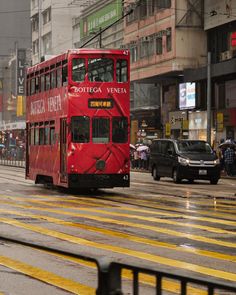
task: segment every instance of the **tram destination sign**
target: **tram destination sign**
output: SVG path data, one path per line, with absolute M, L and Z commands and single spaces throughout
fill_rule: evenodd
M 88 102 L 88 107 L 91 108 L 105 109 L 109 109 L 113 108 L 113 100 L 111 99 L 89 99 Z

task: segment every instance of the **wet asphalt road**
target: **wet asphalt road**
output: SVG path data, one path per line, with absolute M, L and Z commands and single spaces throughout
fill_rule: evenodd
M 95 193 L 83 191 L 78 192 L 55 189 L 47 189 L 24 179 L 24 170 L 0 166 L 0 230 L 1 234 L 45 245 L 79 253 L 97 258 L 105 257 L 112 260 L 133 263 L 162 270 L 199 278 L 209 278 L 219 282 L 224 281 L 234 285 L 236 281 L 236 199 L 235 195 L 236 179 L 221 179 L 218 185 L 211 185 L 205 181 L 196 181 L 193 185 L 186 182 L 175 185 L 171 179 L 164 178 L 159 181 L 153 181 L 150 173 L 131 172 L 131 187 L 101 190 Z M 0 291 L 4 294 L 72 294 L 95 294 L 97 270 L 93 266 L 82 261 L 74 260 L 3 241 L 0 245 Z M 152 281 L 141 278 L 143 294 L 151 294 Z M 165 287 L 166 294 L 176 294 L 178 287 L 175 282 L 168 282 Z M 128 274 L 123 285 L 128 288 L 130 278 Z M 190 294 L 202 294 L 195 287 Z

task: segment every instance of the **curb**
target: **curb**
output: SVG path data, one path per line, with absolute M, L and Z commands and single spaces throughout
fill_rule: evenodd
M 130 169 L 131 172 L 147 173 L 151 173 L 147 170 L 137 169 Z M 232 176 L 222 175 L 221 174 L 221 179 L 223 179 L 236 180 L 236 175 L 231 177 Z

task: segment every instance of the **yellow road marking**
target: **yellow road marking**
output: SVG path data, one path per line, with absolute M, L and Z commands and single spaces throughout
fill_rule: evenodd
M 217 218 L 197 217 L 189 215 L 178 214 L 165 212 L 152 212 L 156 215 L 167 216 L 183 217 L 187 219 L 199 220 L 211 222 L 215 224 L 216 223 L 235 226 L 236 222 L 228 220 L 223 220 L 217 219 L 220 217 L 226 218 L 230 218 L 236 220 L 235 215 L 224 214 L 206 211 L 200 211 L 202 210 L 197 211 L 191 210 L 187 210 L 190 213 L 204 214 L 208 216 L 213 216 L 217 217 Z M 97 199 L 94 201 L 87 198 L 81 197 L 80 198 L 72 197 L 76 200 L 66 199 L 60 200 L 62 199 L 54 197 L 50 197 L 43 195 L 35 195 L 32 197 L 43 198 L 47 198 L 46 204 L 50 206 L 54 206 L 54 204 L 47 203 L 54 200 L 58 202 L 56 205 L 61 207 L 61 202 L 77 204 L 78 205 L 84 205 L 88 206 L 95 204 L 96 208 L 96 202 L 98 202 L 106 205 L 106 208 L 114 207 L 119 209 L 120 208 L 128 211 L 128 207 L 123 207 L 116 205 L 114 201 L 109 199 L 105 199 L 105 203 L 103 200 Z M 186 210 L 178 208 L 162 205 L 157 205 L 155 202 L 153 207 L 151 208 L 155 209 L 172 211 L 176 211 L 182 213 L 186 213 Z M 2 195 L 2 197 L 10 199 L 16 200 L 16 198 L 21 201 L 29 201 L 29 199 L 27 198 L 15 197 Z M 136 203 L 126 199 L 126 198 L 119 197 L 114 200 L 124 201 L 131 205 L 137 205 Z M 150 204 L 154 203 L 152 201 L 139 200 L 139 204 L 147 204 L 150 208 Z M 133 211 L 146 210 L 144 209 L 139 209 L 129 208 L 129 210 Z M 38 203 L 39 201 L 30 199 L 30 202 Z M 67 208 L 72 208 L 69 206 L 62 205 Z M 84 201 L 80 200 L 84 198 Z M 110 202 L 110 205 L 106 204 Z M 98 206 L 101 207 L 102 205 Z
M 201 229 L 212 232 L 216 233 L 225 234 L 231 234 L 236 235 L 236 232 L 232 231 L 225 230 L 208 226 L 189 223 L 184 223 L 176 221 L 161 219 L 154 217 L 147 217 L 138 215 L 134 215 L 121 213 L 111 212 L 103 210 L 90 208 L 81 208 L 83 207 L 75 208 L 74 206 L 70 206 L 66 205 L 56 204 L 62 208 L 72 209 L 76 210 L 85 211 L 96 213 L 101 213 L 106 215 L 122 217 L 133 218 L 141 220 L 161 223 L 186 227 Z M 132 211 L 147 213 L 151 213 L 156 215 L 178 217 L 183 217 L 187 219 L 207 221 L 209 222 L 223 224 L 225 225 L 236 226 L 236 222 L 227 220 L 222 220 L 210 218 L 200 217 L 202 218 L 192 216 L 184 215 L 177 215 L 169 213 L 164 213 L 148 211 L 148 210 L 119 207 L 118 209 Z M 28 203 L 34 203 L 48 206 L 55 207 L 55 205 L 45 201 L 31 200 L 27 200 Z M 17 198 L 21 201 L 26 201 L 26 198 Z M 1 200 L 0 202 L 5 202 Z
M 209 193 L 209 191 L 200 191 L 200 193 L 203 195 L 199 195 L 199 190 L 200 189 L 193 189 L 191 186 L 191 189 L 187 191 L 183 191 L 179 193 L 179 195 L 182 194 L 181 197 L 182 197 L 181 199 L 177 196 L 176 195 L 173 201 L 173 196 L 167 195 L 168 196 L 163 196 L 163 194 L 157 193 L 157 195 L 161 195 L 160 196 L 165 198 L 166 201 L 171 200 L 171 202 L 180 203 L 184 203 L 185 201 L 183 198 L 183 197 L 188 198 L 191 203 L 194 204 L 206 206 L 209 206 L 209 202 L 206 201 L 210 201 L 215 199 L 212 196 L 208 197 Z M 193 194 L 195 193 L 198 194 L 194 200 L 193 197 L 189 198 L 190 195 L 191 197 L 190 193 Z M 200 200 L 196 198 L 202 198 L 204 196 L 208 196 L 206 197 L 208 198 L 204 197 L 204 200 Z M 217 196 L 219 197 L 216 197 L 216 200 L 219 201 L 221 196 Z M 132 183 L 136 185 L 140 185 L 140 183 L 138 182 Z M 175 189 L 172 185 L 171 190 L 172 188 L 175 193 L 176 189 L 176 187 Z M 221 202 L 220 206 L 223 207 L 225 206 Z M 230 196 L 233 197 L 233 195 L 234 194 L 230 193 Z M 227 203 L 226 206 L 227 207 L 228 207 Z M 171 193 L 170 191 L 169 195 Z M 178 199 L 175 198 L 178 197 Z M 232 202 L 234 205 L 233 201 Z M 168 184 L 167 185 L 168 187 Z
M 113 219 L 96 216 L 89 216 L 85 214 L 75 213 L 74 215 L 71 213 L 56 209 L 49 209 L 48 207 L 46 211 L 60 214 L 73 216 L 96 220 L 97 221 L 107 222 L 120 225 L 125 225 L 142 229 L 150 230 L 155 232 L 159 232 L 170 235 L 180 237 L 184 237 L 192 240 L 199 241 L 206 243 L 214 244 L 226 247 L 236 248 L 236 244 L 234 243 L 218 240 L 197 235 L 190 234 L 159 227 L 155 226 L 147 225 L 143 224 L 139 224 L 132 222 L 128 222 L 116 220 Z M 39 201 L 36 203 L 44 203 L 44 205 L 50 205 L 45 202 L 41 202 Z M 69 207 L 71 209 L 75 209 L 75 210 L 78 208 L 73 208 Z M 29 208 L 33 207 L 29 205 L 28 208 Z M 65 208 L 63 207 L 68 208 L 66 206 L 60 207 Z M 80 208 L 77 210 L 82 210 L 82 208 Z M 87 211 L 87 208 L 83 210 Z
M 42 251 L 51 254 L 52 255 L 68 261 L 71 261 L 77 264 L 91 268 L 95 269 L 96 267 L 95 263 L 90 262 L 77 258 L 51 252 L 46 251 Z M 180 292 L 180 284 L 169 280 L 167 279 L 163 279 L 162 284 L 162 289 L 166 290 L 166 291 L 175 293 L 179 294 Z M 143 274 L 141 273 L 139 277 L 139 282 L 143 284 L 149 285 L 153 287 L 157 286 L 156 285 L 156 281 L 154 277 L 154 276 Z M 193 287 L 188 287 L 188 291 L 191 292 L 191 295 L 207 295 L 207 292 Z M 125 279 L 131 280 L 133 279 L 133 275 L 131 271 L 126 269 L 122 269 L 122 277 L 127 278 Z
M 34 267 L 24 263 L 7 257 L 1 256 L 0 257 L 0 264 L 4 266 L 15 270 L 36 279 L 49 284 L 60 288 L 61 289 L 78 294 L 88 295 L 95 294 L 95 289 L 81 284 L 73 281 L 74 280 L 67 279 L 47 271 L 45 271 L 37 267 Z
M 12 210 L 0 209 L 0 212 L 22 216 L 26 216 L 31 218 L 47 220 L 47 221 L 65 226 L 69 226 L 91 231 L 105 235 L 112 236 L 118 238 L 125 239 L 133 242 L 140 243 L 156 247 L 161 247 L 177 251 L 185 252 L 190 253 L 195 255 L 199 255 L 209 257 L 216 259 L 225 260 L 232 262 L 236 261 L 236 256 L 223 254 L 211 251 L 204 250 L 193 248 L 189 248 L 191 247 L 186 248 L 163 242 L 159 242 L 157 241 L 144 238 L 133 235 L 115 231 L 87 225 L 76 223 L 74 223 L 59 219 L 53 217 L 49 217 L 44 215 L 40 215 L 16 211 Z M 40 209 L 36 207 L 34 208 L 30 208 L 40 211 L 45 211 L 44 209 Z M 22 208 L 26 208 L 20 205 L 16 205 L 16 207 Z
M 146 205 L 150 207 L 150 204 L 153 204 L 152 208 L 155 209 L 173 211 L 182 213 L 186 213 L 186 210 L 188 213 L 203 214 L 209 216 L 213 216 L 226 218 L 230 218 L 236 220 L 235 215 L 229 214 L 224 214 L 213 212 L 198 210 L 196 210 L 184 209 L 171 206 L 163 205 L 156 205 L 156 202 L 142 200 L 138 200 L 139 204 L 143 204 Z M 127 198 L 119 197 L 118 197 L 113 200 L 107 199 L 105 199 L 111 202 L 115 202 L 113 201 L 117 200 L 122 202 L 126 202 L 128 204 L 133 205 L 137 205 L 137 201 L 133 200 L 132 201 L 125 199 Z M 225 220 L 213 219 L 214 221 L 212 222 L 217 223 L 227 224 L 232 225 L 228 223 L 228 220 Z M 200 221 L 202 217 L 197 217 L 195 218 L 199 218 Z M 187 215 L 189 219 L 191 216 L 190 217 Z M 162 213 L 165 214 L 165 212 Z
M 150 211 L 147 209 L 143 209 L 129 208 L 122 206 L 118 206 L 120 207 L 114 207 L 119 210 L 120 209 L 127 211 L 141 212 L 145 213 L 149 213 L 157 215 L 174 217 L 179 218 L 179 217 L 188 219 L 193 220 L 197 220 L 210 222 L 215 224 L 216 223 L 233 226 L 236 226 L 236 222 L 228 220 L 221 220 L 213 218 L 203 217 L 197 217 L 189 215 L 187 215 L 165 212 L 160 212 Z M 90 205 L 92 200 L 88 200 L 88 199 L 83 202 L 80 197 L 80 199 L 78 200 L 62 200 L 67 203 L 71 203 L 79 205 L 83 204 L 86 205 Z M 185 214 L 186 210 L 180 210 L 175 208 L 164 206 L 155 206 L 154 209 L 161 209 L 165 210 L 170 208 L 176 211 L 184 212 Z M 57 198 L 49 197 L 51 198 L 47 198 L 47 202 L 45 200 L 44 205 L 52 200 L 58 201 L 58 198 Z M 59 205 L 65 208 L 71 208 L 71 206 L 62 205 L 61 203 L 61 199 L 59 199 L 59 204 L 57 202 L 57 206 Z M 213 214 L 218 217 L 226 217 L 225 214 L 219 214 L 219 216 L 217 214 Z M 44 201 L 32 200 L 31 201 L 35 203 L 41 202 L 44 202 Z M 150 202 L 146 202 L 143 200 L 139 200 L 143 203 L 150 204 Z M 106 201 L 114 204 L 114 201 L 110 200 Z M 21 200 L 25 201 L 26 199 L 24 198 L 20 198 Z M 105 207 L 109 209 L 112 205 L 108 206 Z M 54 205 L 49 203 L 49 207 Z M 132 203 L 130 204 L 132 205 L 136 205 L 138 204 Z M 197 212 L 191 211 L 194 213 L 199 213 Z
M 11 219 L 1 217 L 0 221 L 7 224 L 22 228 L 55 238 L 67 241 L 73 243 L 89 247 L 110 251 L 121 254 L 145 260 L 172 267 L 174 267 L 203 274 L 209 276 L 211 276 L 229 281 L 236 282 L 236 274 L 220 270 L 216 270 L 208 267 L 202 266 L 197 265 L 192 263 L 184 262 L 152 254 L 120 247 L 96 242 L 73 236 L 60 232 L 44 228 L 39 226 L 31 225 Z

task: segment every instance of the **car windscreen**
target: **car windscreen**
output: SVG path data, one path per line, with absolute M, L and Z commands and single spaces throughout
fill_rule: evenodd
M 194 141 L 189 140 L 187 141 L 183 141 L 177 142 L 178 151 L 181 153 L 187 153 L 185 152 L 192 153 L 209 153 L 209 154 L 213 152 L 210 146 L 207 142 L 202 141 L 198 141 L 194 140 Z

